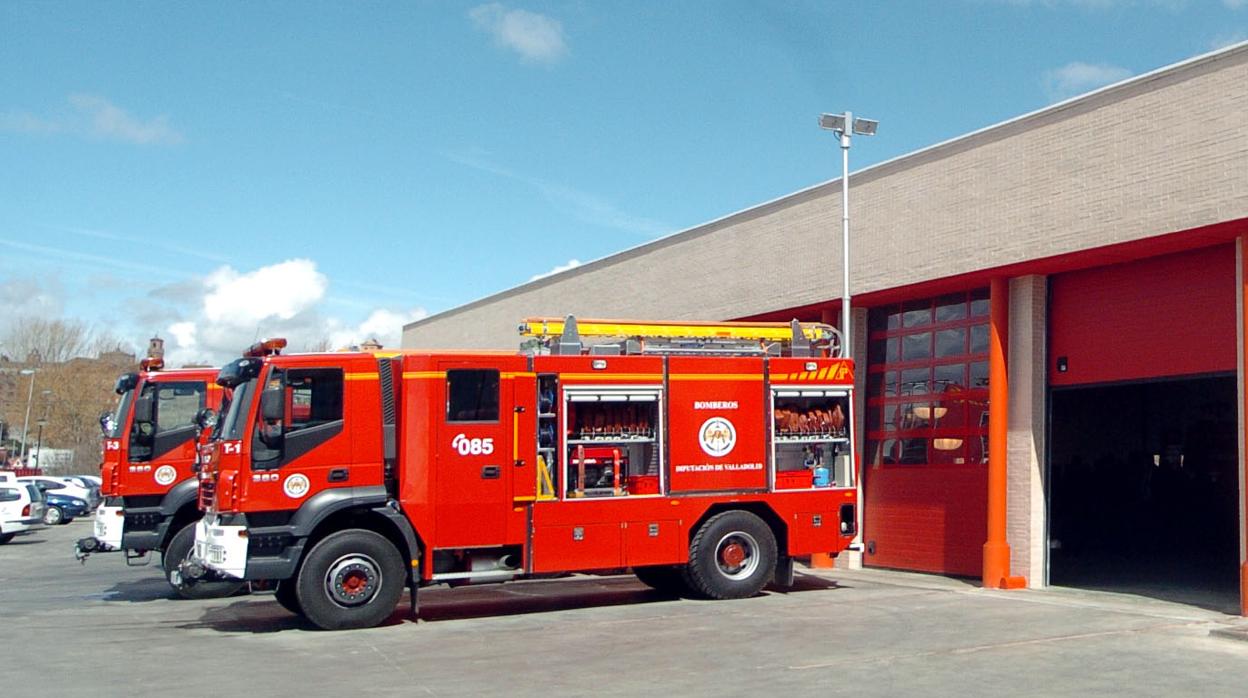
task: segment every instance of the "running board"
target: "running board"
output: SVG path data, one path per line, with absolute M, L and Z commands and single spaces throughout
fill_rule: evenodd
M 485 580 L 508 579 L 513 578 L 522 573 L 522 570 L 487 570 L 489 571 L 466 572 L 436 573 L 432 575 L 432 581 L 436 582 L 456 580 Z

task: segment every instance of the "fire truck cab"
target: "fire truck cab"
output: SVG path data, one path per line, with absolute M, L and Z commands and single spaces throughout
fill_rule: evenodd
M 75 553 L 81 560 L 94 552 L 124 552 L 128 562 L 139 560 L 146 562 L 146 554 L 155 551 L 162 553 L 162 567 L 171 585 L 186 598 L 206 598 L 231 594 L 241 586 L 237 581 L 207 578 L 192 581 L 180 579 L 179 565 L 192 548 L 195 522 L 202 516 L 198 508 L 198 477 L 194 467 L 204 428 L 203 418 L 222 406 L 225 393 L 215 382 L 217 368 L 166 370 L 160 358 L 142 359 L 139 372 L 122 374 L 116 382 L 117 408 L 101 418 L 102 441 L 101 488 L 104 501 L 96 513 L 94 536 L 78 540 Z
M 261 344 L 222 369 L 218 381 L 235 395 L 211 443 L 201 490 L 206 515 L 196 529 L 195 554 L 182 568 L 189 577 L 209 570 L 246 580 L 278 580 L 278 602 L 323 628 L 367 627 L 391 615 L 404 589 L 436 583 L 471 584 L 576 572 L 617 572 L 630 567 L 644 583 L 669 592 L 715 598 L 751 597 L 768 583 L 791 584 L 794 557 L 843 551 L 854 538 L 857 500 L 852 417 L 853 363 L 834 356 L 839 336 L 826 324 L 628 323 L 568 319 L 530 319 L 520 327 L 529 344 L 521 353 L 397 352 L 280 355 L 275 344 Z

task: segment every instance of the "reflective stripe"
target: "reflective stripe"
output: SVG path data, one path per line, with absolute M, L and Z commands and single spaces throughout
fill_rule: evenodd
M 350 381 L 359 380 L 379 380 L 379 373 L 346 373 L 344 376 L 344 380 Z
M 745 381 L 762 381 L 763 377 L 762 374 L 752 374 L 671 374 L 670 379 L 676 381 L 722 381 L 726 380 Z
M 413 371 L 411 372 L 403 372 L 402 377 L 404 379 L 417 379 L 440 378 L 445 378 L 445 371 Z

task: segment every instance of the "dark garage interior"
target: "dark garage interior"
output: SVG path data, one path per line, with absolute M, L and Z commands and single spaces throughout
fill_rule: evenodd
M 1049 498 L 1050 584 L 1131 593 L 1238 613 L 1239 566 L 1236 383 L 1234 374 L 1053 390 L 1051 394 Z

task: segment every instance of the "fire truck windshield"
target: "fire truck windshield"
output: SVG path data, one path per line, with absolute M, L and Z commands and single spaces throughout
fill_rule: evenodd
M 101 424 L 105 438 L 120 438 L 123 432 L 123 426 L 133 400 L 134 390 L 126 390 L 119 395 L 115 410 Z
M 257 382 L 256 377 L 237 385 L 234 389 L 228 408 L 213 437 L 228 440 L 235 440 L 242 439 L 246 424 L 246 415 L 250 406 L 250 400 Z

